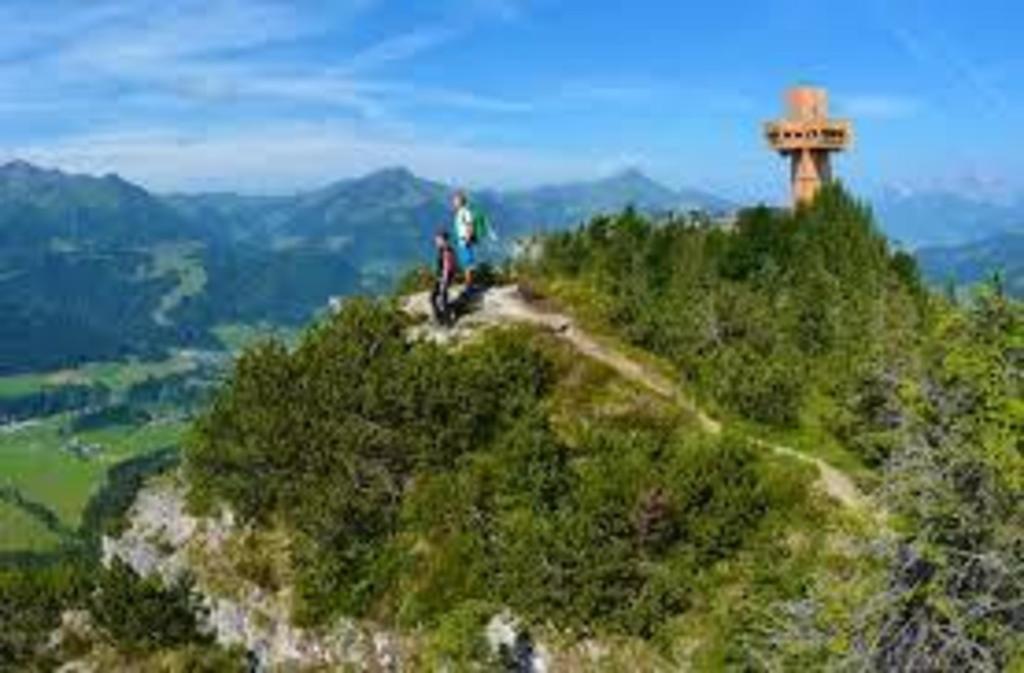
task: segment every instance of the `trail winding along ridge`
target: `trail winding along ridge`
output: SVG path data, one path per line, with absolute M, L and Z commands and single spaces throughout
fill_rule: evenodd
M 714 435 L 722 434 L 723 425 L 698 407 L 673 381 L 618 349 L 601 343 L 581 328 L 567 315 L 545 310 L 528 300 L 517 286 L 508 285 L 490 289 L 482 296 L 478 307 L 460 319 L 456 327 L 449 330 L 440 329 L 428 323 L 416 326 L 413 332 L 413 338 L 428 339 L 443 343 L 457 343 L 485 327 L 517 323 L 533 325 L 548 330 L 572 346 L 579 352 L 609 367 L 626 379 L 644 387 L 659 396 L 670 400 L 694 416 L 703 430 Z M 819 474 L 817 486 L 830 497 L 847 508 L 865 511 L 871 508 L 871 504 L 849 476 L 823 460 L 805 454 L 793 448 L 753 438 L 756 444 L 771 451 L 815 466 Z M 407 298 L 404 303 L 405 312 L 415 316 L 430 316 L 429 293 L 420 293 Z

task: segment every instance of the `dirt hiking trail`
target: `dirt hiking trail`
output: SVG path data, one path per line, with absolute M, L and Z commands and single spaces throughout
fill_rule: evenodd
M 485 327 L 513 324 L 530 324 L 549 331 L 568 343 L 579 352 L 607 366 L 624 378 L 647 389 L 661 397 L 670 400 L 694 416 L 703 430 L 714 435 L 722 434 L 723 425 L 698 407 L 675 382 L 616 348 L 601 343 L 581 328 L 567 315 L 546 310 L 527 299 L 517 286 L 510 285 L 491 288 L 478 298 L 472 311 L 460 318 L 456 326 L 450 329 L 440 328 L 429 322 L 415 326 L 412 338 L 432 340 L 441 343 L 459 343 Z M 815 466 L 819 474 L 817 486 L 831 498 L 848 508 L 864 511 L 871 509 L 871 504 L 849 476 L 821 459 L 810 456 L 790 447 L 775 444 L 754 438 L 754 442 L 761 447 Z M 410 315 L 421 317 L 430 316 L 429 293 L 420 293 L 406 298 L 403 308 Z

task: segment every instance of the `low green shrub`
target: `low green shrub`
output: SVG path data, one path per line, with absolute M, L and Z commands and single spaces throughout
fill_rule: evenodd
M 125 562 L 115 559 L 110 568 L 100 574 L 95 593 L 91 598 L 89 608 L 96 625 L 108 636 L 119 651 L 131 654 L 150 653 L 192 644 L 210 644 L 213 637 L 201 632 L 199 627 L 203 608 L 199 598 L 187 580 L 180 581 L 169 587 L 164 587 L 159 577 L 140 578 Z

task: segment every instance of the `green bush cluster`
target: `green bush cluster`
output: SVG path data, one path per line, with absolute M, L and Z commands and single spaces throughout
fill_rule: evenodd
M 1024 498 L 1024 404 L 1024 312 L 1021 305 L 1001 295 L 997 288 L 985 288 L 965 307 L 936 302 L 933 319 L 924 334 L 920 371 L 897 392 L 891 379 L 877 377 L 864 381 L 860 406 L 866 427 L 887 428 L 869 437 L 886 446 L 887 459 L 881 472 L 878 498 L 900 530 L 881 545 L 875 540 L 848 573 L 817 567 L 807 583 L 810 590 L 795 603 L 775 608 L 787 617 L 748 631 L 748 642 L 766 633 L 766 640 L 748 647 L 767 670 L 839 670 L 966 671 L 1019 670 L 1024 661 L 1024 623 L 1020 607 L 1024 598 Z
M 855 404 L 863 378 L 901 366 L 899 354 L 914 342 L 926 301 L 913 258 L 891 250 L 874 227 L 870 211 L 837 187 L 829 187 L 812 205 L 790 213 L 761 207 L 742 212 L 731 229 L 694 227 L 684 219 L 654 224 L 630 209 L 617 217 L 598 218 L 578 231 L 549 236 L 541 261 L 531 271 L 550 282 L 571 280 L 599 297 L 592 302 L 601 318 L 636 344 L 675 361 L 683 375 L 722 407 L 754 421 L 782 428 L 798 426 L 815 396 L 825 394 L 841 408 Z
M 503 606 L 530 620 L 554 623 L 581 634 L 598 630 L 649 636 L 671 617 L 685 611 L 703 570 L 753 544 L 769 544 L 785 517 L 804 507 L 808 474 L 776 463 L 737 437 L 706 441 L 681 437 L 670 428 L 626 429 L 600 426 L 571 448 L 551 429 L 549 403 L 555 376 L 553 365 L 525 331 L 495 331 L 454 351 L 406 340 L 406 321 L 392 305 L 357 299 L 311 332 L 293 354 L 271 343 L 248 352 L 208 414 L 200 420 L 186 451 L 186 472 L 197 507 L 224 500 L 249 522 L 283 524 L 296 535 L 292 553 L 300 619 L 318 623 L 340 613 L 368 617 L 403 626 L 432 625 L 442 630 Z M 469 641 L 444 647 L 473 649 Z
M 384 542 L 398 529 L 403 495 L 420 471 L 450 469 L 463 455 L 488 446 L 537 406 L 551 373 L 538 354 L 513 335 L 501 335 L 452 355 L 433 345 L 408 346 L 405 334 L 406 322 L 395 308 L 367 300 L 353 300 L 336 317 L 312 330 L 293 355 L 270 343 L 243 356 L 231 383 L 198 425 L 186 458 L 186 467 L 195 498 L 220 497 L 231 503 L 243 517 L 265 522 L 279 516 L 300 535 L 297 547 L 299 587 L 313 618 L 327 610 L 365 614 L 380 596 L 380 573 L 391 565 Z
M 885 604 L 879 632 L 864 634 L 878 645 L 869 654 L 878 666 L 902 668 L 928 652 L 935 668 L 951 670 L 1017 670 L 1024 662 L 1024 481 L 1024 306 L 1003 296 L 997 284 L 980 292 L 968 308 L 943 310 L 931 332 L 921 384 L 921 401 L 913 410 L 907 444 L 886 471 L 888 505 L 915 524 L 915 535 L 903 541 L 890 570 L 890 583 L 903 591 L 902 599 Z M 921 626 L 923 630 L 910 639 L 901 635 L 904 630 Z
M 159 576 L 142 578 L 120 559 L 114 559 L 110 567 L 99 574 L 96 588 L 88 602 L 90 613 L 97 627 L 124 653 L 133 654 L 151 653 L 192 644 L 211 644 L 213 637 L 200 631 L 200 621 L 203 611 L 201 601 L 187 580 L 181 580 L 165 588 Z
M 405 589 L 405 610 L 431 610 L 431 597 L 461 590 L 466 598 L 483 589 L 496 602 L 530 618 L 552 621 L 579 634 L 605 631 L 650 636 L 671 617 L 685 612 L 702 570 L 742 549 L 763 526 L 769 512 L 792 512 L 802 498 L 806 484 L 800 477 L 774 480 L 760 453 L 735 438 L 712 444 L 692 443 L 645 433 L 608 432 L 587 442 L 586 454 L 569 461 L 550 444 L 546 448 L 538 436 L 521 436 L 496 455 L 482 457 L 466 470 L 439 476 L 413 494 L 412 512 L 418 513 L 424 534 L 435 536 L 418 560 L 415 584 Z M 462 562 L 439 563 L 446 555 L 467 553 Z M 438 515 L 449 527 L 437 528 Z M 447 574 L 461 568 L 460 577 Z
M 57 662 L 44 652 L 45 643 L 51 632 L 60 626 L 62 611 L 84 601 L 91 585 L 87 571 L 83 566 L 73 563 L 61 563 L 42 568 L 0 568 L 0 671 L 36 671 L 51 670 Z
M 199 598 L 186 580 L 165 588 L 158 577 L 143 579 L 122 562 L 116 561 L 107 570 L 80 556 L 45 564 L 0 569 L 0 671 L 52 671 L 71 660 L 91 661 L 104 670 L 157 670 L 244 671 L 244 658 L 239 651 L 219 649 L 210 634 L 201 631 L 200 623 L 203 612 Z M 88 619 L 73 629 L 62 627 L 63 615 L 69 611 L 87 611 Z M 169 654 L 181 666 L 175 667 L 148 665 L 153 659 L 163 657 L 165 665 Z

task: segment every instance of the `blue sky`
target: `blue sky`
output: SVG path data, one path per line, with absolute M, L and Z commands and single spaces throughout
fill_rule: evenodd
M 520 186 L 604 175 L 636 166 L 669 185 L 703 187 L 737 199 L 785 199 L 785 167 L 760 140 L 760 122 L 781 113 L 781 91 L 795 82 L 813 82 L 830 88 L 835 114 L 855 118 L 858 145 L 838 163 L 839 173 L 859 191 L 942 188 L 998 197 L 1024 190 L 1024 6 L 1008 0 L 818 0 L 613 2 L 600 0 L 5 0 L 0 9 L 5 38 L 0 41 L 0 154 L 87 172 L 117 172 L 158 190 L 285 192 L 401 163 L 428 177 L 475 185 Z

